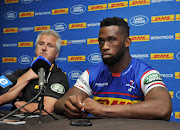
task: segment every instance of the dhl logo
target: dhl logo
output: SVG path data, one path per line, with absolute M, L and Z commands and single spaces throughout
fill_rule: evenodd
M 67 45 L 67 40 L 62 40 L 62 44 L 60 45 L 64 46 L 62 45 Z
M 72 24 L 69 24 L 69 29 L 75 29 L 86 28 L 86 23 L 76 23 Z
M 18 32 L 18 28 L 16 27 L 12 28 L 3 28 L 3 33 L 17 33 Z
M 163 22 L 174 21 L 174 15 L 164 15 L 162 16 L 153 16 L 151 17 L 151 21 L 152 23 L 157 22 Z
M 5 0 L 5 4 L 12 3 L 18 3 L 20 1 L 18 0 Z
M 85 61 L 86 57 L 87 56 L 68 56 L 68 61 Z
M 180 79 L 180 72 L 175 72 L 175 79 Z
M 87 44 L 99 44 L 98 38 L 89 38 L 91 39 L 87 39 Z
M 176 14 L 176 21 L 180 21 L 180 14 Z
M 176 0 L 176 1 L 180 1 L 180 0 Z
M 37 31 L 41 31 L 50 29 L 50 25 L 46 25 L 48 26 L 35 26 L 34 29 L 35 33 Z
M 28 17 L 34 17 L 34 11 L 29 11 L 31 12 L 19 12 L 19 18 Z
M 174 59 L 174 53 L 151 53 L 150 58 L 152 60 L 169 60 Z
M 69 13 L 68 12 L 69 9 L 67 8 L 63 8 L 61 9 L 53 9 L 52 11 L 52 15 L 63 14 Z
M 124 1 L 124 2 L 110 3 L 108 3 L 108 9 L 120 8 L 127 7 L 128 7 L 128 1 Z
M 3 57 L 2 59 L 2 63 L 13 63 L 17 62 L 17 58 L 15 57 Z
M 175 39 L 178 40 L 180 40 L 180 33 L 176 33 L 175 35 Z
M 150 0 L 130 0 L 129 2 L 129 6 L 137 6 L 146 5 L 150 5 Z
M 175 117 L 176 119 L 180 119 L 180 112 L 175 112 Z
M 99 97 L 93 96 L 93 99 L 97 101 L 102 104 L 107 105 L 123 105 L 132 104 L 140 102 L 141 101 L 133 101 L 126 99 L 115 98 L 103 97 Z
M 18 42 L 18 47 L 33 47 L 33 42 Z
M 175 97 L 174 96 L 174 92 L 173 91 L 169 91 L 171 98 Z
M 130 37 L 133 43 L 134 42 L 145 41 L 149 41 L 150 40 L 150 36 L 148 35 L 139 35 L 135 36 L 130 36 Z
M 100 4 L 98 5 L 92 5 L 88 6 L 88 11 L 93 11 L 102 10 L 106 10 L 107 8 L 107 4 Z

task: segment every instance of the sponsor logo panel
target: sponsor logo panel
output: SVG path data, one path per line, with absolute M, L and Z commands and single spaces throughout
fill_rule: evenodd
M 174 53 L 151 53 L 150 58 L 152 60 L 170 60 L 174 59 Z
M 17 13 L 13 11 L 9 11 L 4 15 L 5 19 L 9 20 L 13 20 L 17 18 Z
M 180 112 L 175 112 L 175 117 L 176 119 L 180 119 Z
M 86 22 L 84 23 L 75 23 L 69 24 L 69 29 L 77 29 L 86 28 Z
M 173 78 L 175 76 L 172 74 L 161 74 L 160 73 L 161 77 L 166 78 Z
M 98 38 L 90 38 L 88 39 L 87 40 L 87 44 L 99 44 Z
M 2 59 L 2 63 L 13 63 L 17 62 L 17 57 L 3 57 Z
M 77 80 L 80 76 L 82 73 L 82 72 L 78 70 L 74 70 L 68 73 L 68 77 L 72 80 Z
M 141 59 L 149 58 L 149 54 L 132 54 L 131 56 L 134 58 Z
M 179 61 L 180 59 L 180 52 L 178 52 L 176 56 Z
M 102 62 L 102 58 L 100 53 L 93 53 L 89 55 L 87 59 L 88 59 L 89 62 L 94 63 L 98 63 Z
M 19 12 L 19 18 L 28 17 L 34 17 L 34 11 L 29 11 L 31 12 Z
M 123 1 L 123 2 L 109 3 L 108 4 L 108 9 L 120 8 L 127 7 L 128 7 L 128 1 Z
M 85 61 L 86 60 L 86 56 L 68 56 L 68 60 L 69 62 L 78 61 Z
M 87 28 L 88 27 L 100 26 L 100 23 L 91 23 L 87 24 Z
M 32 2 L 34 0 L 22 0 L 20 1 L 24 4 L 28 4 Z
M 54 30 L 58 32 L 61 32 L 66 30 L 67 26 L 65 23 L 57 23 L 53 25 L 52 28 Z
M 4 0 L 5 4 L 12 3 L 18 3 L 20 1 L 18 0 L 5 0 L 5 2 Z
M 174 92 L 173 91 L 169 91 L 171 98 L 175 97 L 174 96 Z
M 180 72 L 175 72 L 175 79 L 180 79 Z
M 107 8 L 107 4 L 100 4 L 98 5 L 92 5 L 88 6 L 88 11 L 93 11 L 102 10 L 106 10 Z
M 30 64 L 32 62 L 32 58 L 30 56 L 26 55 L 23 55 L 18 58 L 18 62 L 21 64 Z
M 151 0 L 151 3 L 155 3 L 164 2 L 175 1 L 173 0 Z
M 35 26 L 34 29 L 35 33 L 37 31 L 41 31 L 50 29 L 50 25 L 45 25 L 47 26 Z
M 19 32 L 26 31 L 30 31 L 34 30 L 34 27 L 22 27 L 24 28 L 19 28 Z
M 52 9 L 52 15 L 63 14 L 69 13 L 68 12 L 69 9 L 67 8 L 62 8 L 60 9 Z
M 149 20 L 148 17 L 142 15 L 138 15 L 133 17 L 129 20 L 131 25 L 136 26 L 141 26 L 147 24 Z
M 16 27 L 12 28 L 3 28 L 3 33 L 17 33 L 18 32 L 18 28 Z
M 18 47 L 33 47 L 33 42 L 32 41 L 30 42 L 18 42 Z
M 62 40 L 62 45 L 61 43 L 62 46 L 67 45 L 67 40 Z
M 68 44 L 81 44 L 86 43 L 86 39 L 81 39 L 79 40 L 70 40 L 69 39 Z
M 174 35 L 166 35 L 162 36 L 151 36 L 151 40 L 163 40 L 174 39 Z
M 54 60 L 59 61 L 67 61 L 67 58 L 65 57 L 60 57 L 62 58 L 57 58 Z
M 85 12 L 86 8 L 84 5 L 74 5 L 70 10 L 71 13 L 74 14 L 81 14 Z
M 151 40 L 150 39 L 150 35 L 137 35 L 135 36 L 130 36 L 130 37 L 133 43 L 134 42 L 147 41 Z
M 146 5 L 150 5 L 150 0 L 130 0 L 129 3 L 130 8 L 132 6 L 139 6 Z
M 151 17 L 151 21 L 152 23 L 159 22 L 165 22 L 174 21 L 174 15 L 164 15 L 162 16 L 153 16 Z
M 11 43 L 13 44 L 4 44 L 1 46 L 6 47 L 17 47 L 17 44 L 15 43 Z
M 36 11 L 35 16 L 40 15 L 51 15 L 51 11 L 47 11 L 45 12 L 37 12 Z
M 180 101 L 180 92 L 179 90 L 176 94 L 176 96 Z
M 4 76 L 12 74 L 14 71 L 10 70 L 6 70 L 5 73 L 4 71 L 2 75 L 6 75 Z
M 180 40 L 180 33 L 175 33 L 175 38 L 176 40 Z
M 176 21 L 180 21 L 180 14 L 176 14 Z

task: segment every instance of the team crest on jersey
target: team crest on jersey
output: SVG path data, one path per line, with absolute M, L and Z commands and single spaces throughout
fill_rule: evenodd
M 136 88 L 132 85 L 134 85 L 134 81 L 132 80 L 131 79 L 129 84 L 126 84 L 127 87 L 129 87 L 128 90 L 129 92 L 133 91 L 131 90 Z
M 53 84 L 50 86 L 51 90 L 58 93 L 63 94 L 65 93 L 65 89 L 63 85 L 56 83 L 54 84 Z

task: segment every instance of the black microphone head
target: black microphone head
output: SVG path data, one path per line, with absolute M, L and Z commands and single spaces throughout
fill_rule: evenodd
M 33 71 L 37 74 L 38 74 L 38 70 L 41 68 L 44 68 L 46 72 L 47 71 L 50 69 L 51 65 L 51 64 L 48 60 L 41 56 L 39 56 L 32 62 L 31 66 Z

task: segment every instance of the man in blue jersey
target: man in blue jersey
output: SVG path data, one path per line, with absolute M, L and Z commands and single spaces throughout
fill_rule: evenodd
M 144 63 L 137 59 L 132 58 L 129 53 L 129 48 L 131 44 L 131 39 L 129 36 L 129 27 L 127 23 L 121 18 L 114 17 L 112 18 L 107 18 L 101 21 L 99 35 L 99 45 L 102 56 L 103 62 L 86 70 L 79 78 L 71 89 L 60 99 L 56 102 L 55 107 L 55 112 L 58 114 L 63 114 L 69 118 L 85 118 L 88 112 L 89 113 L 97 117 L 109 117 L 116 118 L 120 117 L 127 118 L 150 119 L 154 119 L 169 120 L 172 110 L 172 105 L 170 95 L 161 77 L 159 72 L 148 65 Z M 92 95 L 93 99 L 89 97 Z M 83 111 L 87 111 L 84 114 Z

